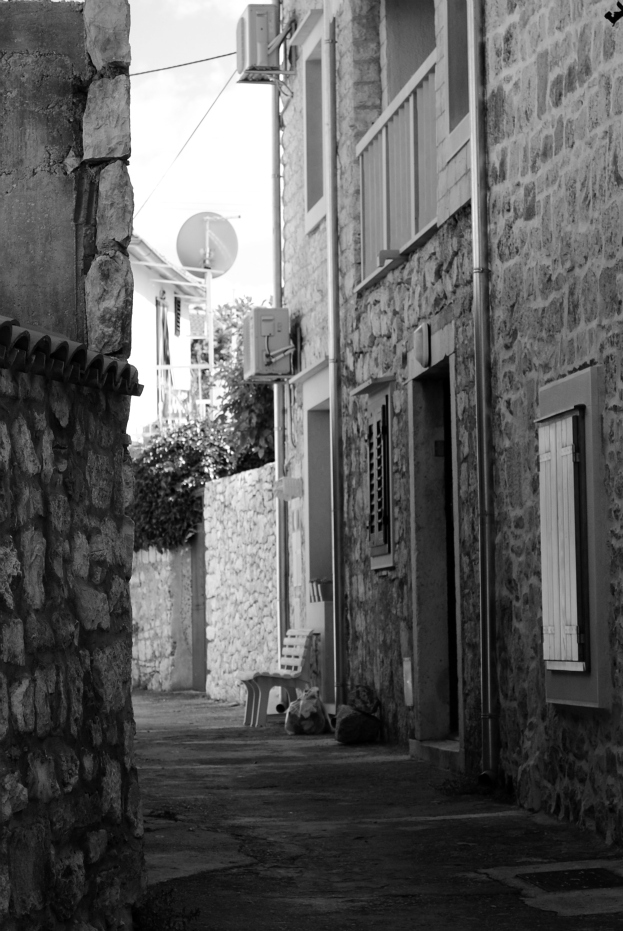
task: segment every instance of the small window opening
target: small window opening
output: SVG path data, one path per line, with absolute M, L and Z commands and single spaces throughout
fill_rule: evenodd
M 178 297 L 174 297 L 174 328 L 175 336 L 180 336 L 181 330 L 181 299 Z

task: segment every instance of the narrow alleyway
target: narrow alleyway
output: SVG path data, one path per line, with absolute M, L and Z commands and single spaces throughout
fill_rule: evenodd
M 186 928 L 190 931 L 282 931 L 379 931 L 491 929 L 497 931 L 608 931 L 620 928 L 623 912 L 623 851 L 603 845 L 595 836 L 545 816 L 533 816 L 505 802 L 482 796 L 474 787 L 407 758 L 400 750 L 383 746 L 348 748 L 337 745 L 332 737 L 288 738 L 278 722 L 256 730 L 241 728 L 242 708 L 211 702 L 196 693 L 139 693 L 134 693 L 138 764 L 143 798 L 150 906 L 160 915 L 160 927 Z M 166 925 L 166 914 L 181 917 L 184 909 L 200 911 L 192 921 Z M 610 888 L 585 889 L 590 880 Z M 507 870 L 493 878 L 486 871 L 502 868 Z

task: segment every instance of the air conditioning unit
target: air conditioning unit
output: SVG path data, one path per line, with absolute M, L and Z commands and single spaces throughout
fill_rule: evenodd
M 289 311 L 285 308 L 277 308 L 255 307 L 243 320 L 243 374 L 245 380 L 268 383 L 283 380 L 292 374 L 292 356 L 294 349 L 290 339 Z
M 245 10 L 237 25 L 237 70 L 240 75 L 239 82 L 245 83 L 270 83 L 279 68 L 279 53 L 277 49 L 269 54 L 268 45 L 279 35 L 279 7 L 272 4 L 251 4 Z

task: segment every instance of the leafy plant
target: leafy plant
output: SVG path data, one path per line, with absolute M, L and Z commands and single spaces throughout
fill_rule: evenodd
M 220 396 L 215 424 L 232 449 L 235 460 L 234 471 L 239 472 L 271 462 L 274 458 L 273 413 L 273 391 L 270 385 L 245 381 L 243 377 L 243 352 L 242 327 L 243 319 L 254 306 L 248 297 L 220 306 L 215 313 L 215 362 L 214 383 Z M 206 361 L 208 352 L 207 341 L 198 340 L 193 343 L 193 361 Z
M 132 515 L 135 522 L 135 549 L 141 549 L 153 545 L 161 550 L 175 548 L 187 542 L 193 535 L 197 525 L 202 520 L 202 500 L 199 491 L 204 482 L 233 473 L 233 454 L 209 421 L 195 421 L 163 432 L 152 440 L 150 444 L 135 460 L 135 491 Z
M 192 420 L 182 425 L 164 430 L 152 439 L 148 446 L 135 457 L 135 492 L 132 516 L 135 522 L 135 549 L 141 549 L 153 545 L 161 550 L 175 548 L 185 543 L 193 536 L 202 516 L 201 487 L 208 481 L 260 466 L 274 460 L 272 388 L 268 386 L 245 382 L 243 376 L 242 320 L 253 305 L 248 298 L 217 308 L 215 334 L 215 369 L 212 380 L 206 381 L 205 392 L 214 384 L 218 397 L 217 412 L 208 420 Z M 195 340 L 192 345 L 192 362 L 206 361 L 208 353 L 207 340 Z

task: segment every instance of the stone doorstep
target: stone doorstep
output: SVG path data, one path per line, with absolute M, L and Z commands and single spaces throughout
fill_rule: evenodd
M 427 762 L 441 770 L 462 773 L 465 769 L 465 756 L 458 740 L 449 739 L 434 741 L 423 741 L 415 739 L 409 739 L 409 756 L 414 759 Z
M 598 860 L 538 863 L 530 862 L 517 866 L 486 869 L 477 871 L 520 891 L 525 904 L 541 910 L 554 912 L 562 916 L 573 916 L 623 913 L 623 887 L 601 888 L 592 889 L 588 888 L 559 892 L 547 892 L 535 885 L 521 878 L 522 873 L 550 873 L 558 871 L 606 869 L 614 874 L 618 878 L 623 878 L 623 860 L 614 860 L 604 859 Z

